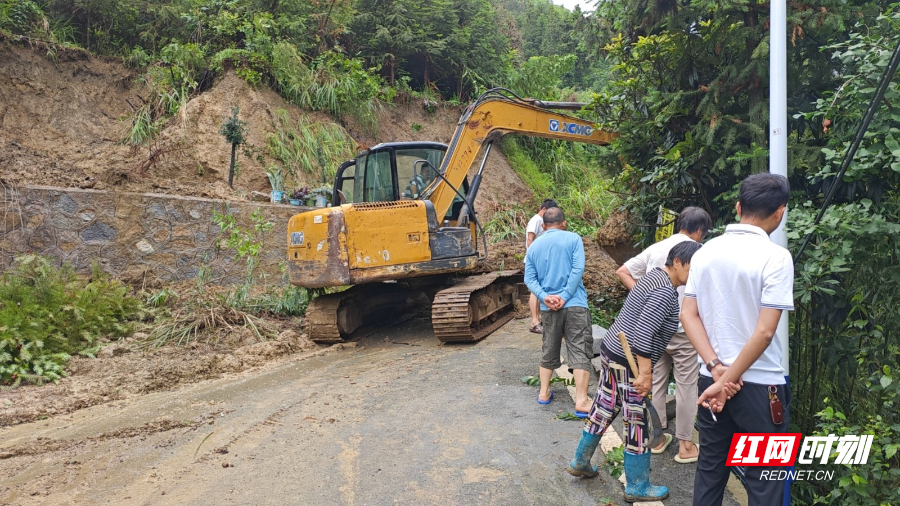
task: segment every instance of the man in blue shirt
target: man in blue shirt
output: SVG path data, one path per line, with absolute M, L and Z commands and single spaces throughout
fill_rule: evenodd
M 549 404 L 552 398 L 550 382 L 553 371 L 561 366 L 560 353 L 562 336 L 566 337 L 567 361 L 573 371 L 576 389 L 575 416 L 586 418 L 592 404 L 587 395 L 590 361 L 593 354 L 593 340 L 591 330 L 591 320 L 587 302 L 587 295 L 582 280 L 585 264 L 584 246 L 580 235 L 566 231 L 565 215 L 558 207 L 545 210 L 543 218 L 543 228 L 545 232 L 533 242 L 527 252 L 525 260 L 525 284 L 541 303 L 541 318 L 543 329 L 542 357 L 540 363 L 540 386 L 538 404 Z

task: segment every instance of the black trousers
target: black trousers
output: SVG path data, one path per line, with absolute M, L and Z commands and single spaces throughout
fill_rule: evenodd
M 772 421 L 769 406 L 768 385 L 745 382 L 742 388 L 731 400 L 727 401 L 722 412 L 716 414 L 718 421 L 713 421 L 708 408 L 699 407 L 698 412 L 698 423 L 700 448 L 695 477 L 693 506 L 717 506 L 722 504 L 723 495 L 729 476 L 730 468 L 726 466 L 727 456 L 734 433 L 784 433 L 789 431 L 790 419 L 790 397 L 784 385 L 778 385 L 778 397 L 782 400 L 784 414 L 782 424 L 776 426 Z M 785 484 L 784 480 L 760 480 L 761 471 L 784 470 L 784 467 L 747 466 L 745 480 L 749 506 L 777 506 L 782 504 Z M 698 381 L 698 388 L 701 393 L 713 383 L 712 378 L 701 375 Z

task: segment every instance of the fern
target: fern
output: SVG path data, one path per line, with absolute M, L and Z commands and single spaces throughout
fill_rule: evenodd
M 67 264 L 57 269 L 49 259 L 36 255 L 24 255 L 16 259 L 13 268 L 0 278 L 0 384 L 15 385 L 22 382 L 37 383 L 44 381 L 57 381 L 65 375 L 64 368 L 70 356 L 74 354 L 94 355 L 101 338 L 127 335 L 131 330 L 130 322 L 140 313 L 140 303 L 129 294 L 129 289 L 117 281 L 108 279 L 97 271 L 90 280 L 81 280 Z

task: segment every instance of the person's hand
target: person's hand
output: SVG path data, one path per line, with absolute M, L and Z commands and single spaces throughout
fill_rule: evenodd
M 724 385 L 727 399 L 731 399 L 737 392 L 739 392 L 743 384 L 743 380 L 740 378 L 735 382 L 729 382 Z M 718 363 L 712 370 L 711 373 L 714 381 L 718 381 L 728 369 L 728 367 Z
M 724 383 L 716 381 L 703 392 L 701 394 L 696 404 L 705 408 L 710 408 L 716 412 L 721 412 L 728 398 Z
M 652 385 L 652 374 L 649 372 L 640 374 L 633 384 L 634 387 L 639 396 L 644 397 L 648 396 L 650 392 Z
M 564 303 L 561 298 L 557 295 L 548 295 L 544 300 L 545 305 L 552 311 L 558 311 L 563 307 Z
M 732 382 L 728 382 L 724 384 L 724 389 L 726 393 L 727 400 L 729 400 L 740 391 L 743 383 L 740 379 L 738 383 Z
M 558 306 L 556 310 L 561 310 L 565 305 L 567 301 L 561 298 L 562 297 L 557 297 L 558 301 Z

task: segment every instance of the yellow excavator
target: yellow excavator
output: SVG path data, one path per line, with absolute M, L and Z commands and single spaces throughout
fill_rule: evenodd
M 492 145 L 502 135 L 510 133 L 603 145 L 608 144 L 618 135 L 595 128 L 591 122 L 552 111 L 557 110 L 580 110 L 585 104 L 569 102 L 548 102 L 521 98 L 506 89 L 496 88 L 484 93 L 464 111 L 449 145 L 432 142 L 399 142 L 378 144 L 337 168 L 331 206 L 300 213 L 290 219 L 287 232 L 290 283 L 307 288 L 346 287 L 350 288 L 316 297 L 310 303 L 305 317 L 310 338 L 319 343 L 337 343 L 378 322 L 399 319 L 430 303 L 434 334 L 443 342 L 476 341 L 488 335 L 511 318 L 515 300 L 526 293 L 519 271 L 503 271 L 477 275 L 470 274 L 487 256 L 487 242 L 473 206 Z M 467 173 L 483 151 L 479 168 L 469 182 Z

